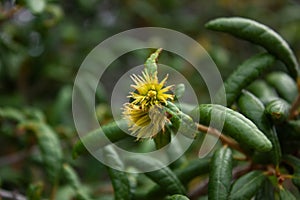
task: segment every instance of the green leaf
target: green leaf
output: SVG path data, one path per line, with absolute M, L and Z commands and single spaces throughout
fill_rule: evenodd
M 284 131 L 285 136 L 293 136 L 293 138 L 295 138 L 300 139 L 300 120 L 290 120 L 286 122 L 282 127 Z
M 187 184 L 193 179 L 197 177 L 208 173 L 209 171 L 210 158 L 204 158 L 200 159 L 196 159 L 189 162 L 180 168 L 173 171 L 182 184 L 186 185 Z M 151 197 L 156 196 L 154 197 L 161 196 L 162 194 L 166 194 L 164 192 L 164 189 L 158 186 L 154 186 L 156 187 L 151 188 L 146 196 Z
M 145 69 L 149 74 L 149 75 L 153 76 L 156 72 L 157 74 L 157 61 L 158 57 L 162 50 L 162 48 L 160 48 L 155 51 L 157 52 L 152 53 L 146 61 L 144 65 L 145 65 Z
M 284 188 L 280 188 L 279 193 L 279 199 L 282 200 L 296 200 L 296 197 L 288 190 Z
M 266 109 L 265 110 L 268 117 L 275 123 L 281 123 L 287 120 L 289 115 L 290 105 L 284 100 L 279 98 L 272 101 L 266 105 Z
M 272 148 L 272 144 L 267 138 L 257 127 L 254 123 L 247 118 L 241 114 L 233 110 L 220 105 L 212 104 L 202 104 L 192 112 L 200 112 L 200 123 L 209 126 L 211 122 L 211 118 L 213 119 L 212 123 L 220 126 L 224 123 L 223 129 L 220 131 L 230 136 L 242 144 L 261 152 L 270 151 Z
M 33 14 L 37 14 L 43 12 L 46 6 L 46 1 L 44 0 L 34 1 L 36 0 L 26 0 L 26 3 L 28 7 L 32 12 Z
M 198 133 L 196 125 L 192 118 L 188 115 L 182 112 L 176 105 L 171 102 L 167 102 L 169 103 L 164 108 L 168 114 L 169 114 L 172 116 L 170 120 L 171 121 L 174 128 L 174 129 L 179 130 L 179 132 L 186 136 L 186 137 L 194 139 L 197 135 Z
M 42 123 L 46 121 L 45 118 L 44 113 L 39 110 L 40 109 L 30 108 L 26 108 L 28 109 L 24 109 L 24 115 L 26 116 L 26 120 L 31 121 L 41 122 Z
M 185 194 L 186 192 L 184 187 L 181 182 L 180 182 L 176 176 L 169 168 L 166 167 L 159 170 L 151 172 L 146 172 L 145 175 L 149 177 L 152 180 L 157 183 L 160 187 L 164 188 L 168 194 Z
M 278 98 L 278 96 L 275 90 L 275 89 L 268 85 L 265 81 L 261 80 L 256 80 L 248 87 L 247 88 L 248 92 L 249 91 L 261 100 L 264 105 L 265 105 L 271 101 L 277 98 Z
M 75 193 L 76 191 L 76 199 L 84 200 L 88 200 L 91 199 L 88 194 L 86 190 L 83 189 L 83 186 L 80 181 L 78 177 L 76 172 L 75 171 L 70 165 L 66 164 L 64 164 L 63 167 L 63 175 L 66 180 L 69 186 L 70 185 L 73 189 Z
M 23 113 L 16 109 L 8 107 L 3 107 L 1 108 L 0 109 L 0 120 L 1 120 L 0 122 L 5 119 L 12 120 L 13 120 L 17 122 L 21 122 L 25 120 L 25 117 Z
M 300 172 L 300 159 L 292 155 L 286 155 L 285 157 L 284 155 L 284 160 L 294 168 L 294 170 L 296 170 Z
M 232 177 L 232 154 L 231 149 L 226 146 L 225 146 L 214 152 L 216 153 L 214 153 L 210 167 L 209 180 L 208 191 L 208 195 L 209 199 L 216 200 L 226 200 L 228 196 L 230 190 L 230 186 Z
M 63 174 L 67 181 L 69 185 L 70 185 L 74 188 L 72 189 L 78 190 L 80 188 L 81 184 L 77 175 L 73 168 L 69 165 L 68 164 L 64 164 L 63 167 Z
M 293 184 L 298 188 L 299 191 L 300 187 L 300 170 L 298 170 L 294 171 L 294 173 L 292 179 Z
M 185 89 L 185 85 L 181 83 L 182 84 L 177 84 L 175 90 L 175 92 L 174 92 L 177 99 L 179 99 L 184 95 Z
M 89 146 L 89 150 L 95 151 L 111 143 L 113 143 L 128 137 L 128 133 L 127 135 L 123 130 L 123 129 L 127 129 L 127 124 L 125 120 L 121 120 L 117 122 L 112 122 L 108 124 L 101 127 L 101 129 L 97 129 L 89 133 L 82 137 L 80 141 L 79 141 L 74 145 L 73 152 L 73 158 L 76 158 L 87 151 L 85 147 L 85 145 Z M 106 139 L 108 138 L 109 140 Z
M 300 159 L 296 157 L 291 155 L 288 155 L 284 157 L 285 162 L 286 162 L 291 166 L 293 167 L 294 173 L 292 179 L 293 184 L 299 189 L 300 189 Z
M 62 8 L 57 4 L 47 4 L 44 10 L 44 13 L 48 15 L 49 17 L 44 21 L 44 25 L 48 27 L 51 27 L 58 23 L 63 17 L 64 16 L 64 12 Z
M 40 182 L 39 182 L 35 184 L 30 184 L 27 190 L 26 195 L 28 199 L 33 200 L 38 200 L 42 199 L 41 194 L 42 196 L 43 184 Z
M 196 159 L 191 161 L 185 165 L 182 167 L 184 168 L 176 169 L 174 172 L 180 181 L 184 184 L 186 184 L 194 178 L 201 175 L 205 174 L 209 172 L 210 158 L 204 158 L 200 159 Z
M 241 96 L 239 97 L 238 104 L 242 114 L 244 115 L 254 123 L 267 137 L 271 142 L 273 147 L 272 151 L 268 152 L 263 156 L 265 160 L 270 157 L 273 163 L 274 164 L 278 166 L 279 163 L 281 159 L 281 149 L 275 127 L 270 124 L 265 114 L 265 108 L 263 104 L 259 99 L 249 92 L 245 90 L 243 90 Z
M 170 160 L 176 160 L 170 164 L 170 168 L 173 169 L 177 169 L 187 163 L 187 159 L 185 155 L 182 155 L 181 156 L 183 150 L 182 148 L 182 144 L 180 142 L 180 138 L 173 137 L 172 140 L 172 146 L 169 146 L 170 151 L 167 151 L 168 156 Z M 178 155 L 181 155 L 177 160 Z M 173 130 L 172 133 L 174 134 Z
M 189 198 L 183 195 L 175 194 L 176 195 L 169 196 L 164 199 L 166 200 L 189 200 Z
M 243 90 L 241 95 L 238 100 L 238 106 L 240 109 L 241 113 L 256 124 L 258 128 L 264 132 L 268 132 L 270 128 L 271 125 L 270 124 L 264 113 L 265 109 L 265 108 L 262 102 L 256 97 L 251 93 L 245 90 Z
M 8 107 L 4 107 L 0 108 L 0 131 L 2 134 L 3 137 L 4 135 L 14 137 L 14 133 L 16 132 L 16 124 L 21 123 L 26 120 L 26 117 L 24 113 L 17 109 Z
M 124 170 L 124 166 L 123 163 L 119 157 L 119 156 L 112 146 L 106 146 L 104 150 L 105 159 L 110 164 L 107 167 L 108 172 L 114 189 L 114 195 L 116 200 L 130 200 L 132 197 L 130 189 L 130 185 L 126 174 L 123 170 Z M 113 168 L 109 167 L 111 166 L 115 167 Z
M 78 190 L 77 192 L 76 190 L 76 194 L 75 199 L 78 200 L 91 200 L 91 199 L 87 194 L 87 193 L 82 190 Z
M 297 88 L 297 86 L 295 82 L 290 76 L 283 72 L 274 72 L 270 74 L 266 77 L 266 79 L 267 83 L 274 87 L 280 96 L 285 100 L 290 103 L 292 103 L 296 98 L 298 93 Z
M 51 112 L 49 116 L 49 122 L 50 120 L 52 124 L 56 124 L 60 122 L 63 118 L 64 115 L 70 106 L 71 105 L 72 97 L 72 87 L 68 85 L 66 86 L 65 86 L 60 90 L 52 107 Z
M 60 143 L 58 138 L 55 132 L 46 124 L 38 122 L 27 122 L 23 124 L 22 123 L 21 127 L 34 132 L 37 138 L 39 147 L 44 165 L 50 180 L 52 183 L 56 182 L 60 172 L 62 165 L 62 151 Z
M 162 130 L 157 134 L 153 137 L 155 144 L 157 150 L 162 148 L 168 144 L 170 143 L 171 139 L 171 131 L 173 131 L 169 128 L 171 127 L 165 126 L 165 131 L 163 132 Z
M 171 195 L 176 194 L 183 194 L 183 196 L 186 192 L 184 187 L 176 175 L 167 167 L 162 164 L 162 163 L 155 159 L 150 159 L 152 158 L 145 159 L 141 157 L 136 156 L 135 158 L 132 158 L 128 160 L 133 166 L 142 171 L 144 169 L 149 167 L 149 165 L 152 169 L 152 166 L 156 168 L 159 167 L 161 168 L 158 170 L 153 171 L 149 172 L 145 172 L 145 175 L 160 186 L 162 188 L 169 194 Z
M 242 89 L 246 87 L 250 84 L 261 75 L 263 71 L 264 71 L 272 66 L 275 60 L 274 57 L 269 54 L 265 53 L 263 53 L 250 58 L 244 62 L 228 77 L 224 83 L 227 105 L 229 106 L 233 104 L 233 103 L 239 95 Z M 220 92 L 218 92 L 217 95 L 217 99 L 219 102 L 219 100 L 222 96 Z
M 252 171 L 247 174 L 244 175 L 235 181 L 231 188 L 230 194 L 228 199 L 233 200 L 250 200 L 257 192 L 261 187 L 266 177 L 263 173 L 262 171 Z
M 253 20 L 239 17 L 231 17 L 227 18 L 219 18 L 211 21 L 206 24 L 206 28 L 217 31 L 225 32 L 237 37 L 251 42 L 255 44 L 261 45 L 263 47 L 269 52 L 285 63 L 291 76 L 296 80 L 299 75 L 298 63 L 296 58 L 294 54 L 290 48 L 287 42 L 278 34 L 274 31 L 268 27 L 264 25 Z
M 275 199 L 274 194 L 274 188 L 270 180 L 269 179 L 265 179 L 265 180 L 261 188 L 260 188 L 255 196 L 255 200 L 267 200 L 265 199 L 271 200 Z

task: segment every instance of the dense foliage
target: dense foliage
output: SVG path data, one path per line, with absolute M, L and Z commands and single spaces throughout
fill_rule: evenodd
M 7 199 L 171 199 L 264 199 L 300 199 L 300 173 L 300 144 L 299 91 L 300 84 L 298 58 L 300 57 L 300 19 L 299 15 L 300 5 L 295 1 L 250 1 L 246 3 L 220 0 L 211 2 L 183 1 L 103 1 L 99 0 L 87 1 L 25 0 L 19 1 L 5 0 L 0 3 L 0 192 L 0 198 Z M 84 58 L 96 45 L 108 37 L 125 30 L 145 26 L 155 26 L 174 29 L 190 36 L 204 46 L 216 63 L 225 81 L 226 105 L 210 104 L 209 97 L 203 80 L 185 68 L 186 61 L 167 52 L 161 52 L 158 62 L 166 63 L 182 73 L 198 91 L 200 105 L 188 105 L 193 108 L 193 112 L 184 112 L 171 103 L 164 109 L 170 116 L 170 127 L 175 129 L 179 125 L 196 134 L 195 142 L 182 157 L 170 165 L 159 170 L 140 174 L 128 173 L 105 166 L 88 153 L 78 137 L 73 121 L 71 108 L 73 80 Z M 143 64 L 153 51 L 153 50 L 141 50 L 122 56 L 111 65 L 103 78 L 104 85 L 99 86 L 96 96 L 96 114 L 106 136 L 112 140 L 140 152 L 149 151 L 149 143 L 156 143 L 150 148 L 161 148 L 170 138 L 171 133 L 148 141 L 136 141 L 123 132 L 112 119 L 110 100 L 110 91 L 123 73 L 130 69 L 133 63 Z M 200 159 L 197 155 L 204 133 L 215 135 L 222 133 L 219 142 L 209 156 Z M 120 158 L 113 148 L 105 148 L 107 159 L 121 170 L 123 166 Z M 222 131 L 209 126 L 212 112 L 216 112 L 225 122 Z M 94 142 L 97 147 L 106 146 L 101 140 L 98 130 L 88 134 L 85 139 Z M 134 162 L 144 165 L 160 165 L 160 160 L 143 160 L 137 157 Z M 195 113 L 200 113 L 200 121 L 192 121 Z M 179 98 L 181 91 L 173 94 Z M 127 123 L 121 122 L 122 126 L 127 127 Z M 224 98 L 220 92 L 217 97 Z M 156 58 L 151 64 L 156 64 Z

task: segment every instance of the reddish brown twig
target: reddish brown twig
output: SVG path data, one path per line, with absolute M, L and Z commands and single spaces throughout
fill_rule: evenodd
M 196 124 L 197 126 L 198 131 L 199 131 L 210 134 L 214 136 L 219 137 L 221 141 L 224 145 L 226 144 L 233 149 L 234 149 L 246 155 L 246 153 L 244 151 L 237 142 L 221 133 L 221 132 L 214 128 L 205 126 L 200 124 Z
M 289 119 L 293 119 L 297 114 L 298 116 L 298 109 L 300 105 L 300 96 L 299 94 L 293 103 L 291 107 L 289 115 Z

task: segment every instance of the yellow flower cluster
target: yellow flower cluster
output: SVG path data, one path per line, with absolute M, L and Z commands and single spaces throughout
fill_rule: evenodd
M 170 101 L 174 99 L 174 95 L 170 93 L 172 86 L 165 86 L 166 81 L 168 77 L 167 75 L 161 82 L 158 81 L 157 72 L 151 75 L 145 70 L 142 74 L 142 76 L 132 75 L 131 78 L 135 84 L 130 86 L 136 91 L 129 93 L 131 94 L 127 97 L 133 100 L 129 103 L 125 103 L 123 112 L 124 118 L 128 120 L 129 130 L 132 131 L 132 135 L 136 136 L 137 139 L 144 138 L 151 138 L 155 136 L 160 130 L 164 130 L 164 127 L 168 120 L 163 111 L 163 107 L 162 106 L 167 104 L 167 101 Z

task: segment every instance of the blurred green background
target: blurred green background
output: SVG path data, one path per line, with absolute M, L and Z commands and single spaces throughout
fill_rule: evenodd
M 53 128 L 59 137 L 63 152 L 63 158 L 64 162 L 71 164 L 76 170 L 92 196 L 102 198 L 112 198 L 112 189 L 108 178 L 103 166 L 89 155 L 74 161 L 71 156 L 71 148 L 78 138 L 73 123 L 71 109 L 71 97 L 73 81 L 84 58 L 97 44 L 109 37 L 122 31 L 134 28 L 149 26 L 169 28 L 184 33 L 198 41 L 210 53 L 225 79 L 239 63 L 258 51 L 259 47 L 226 35 L 206 30 L 203 26 L 208 20 L 225 16 L 240 16 L 254 19 L 271 27 L 282 35 L 288 42 L 298 58 L 300 57 L 300 2 L 295 0 L 251 0 L 240 1 L 236 0 L 197 1 L 185 0 L 166 0 L 162 1 L 154 0 L 147 1 L 131 0 L 118 1 L 114 0 L 78 0 L 70 1 L 42 0 L 38 1 L 32 0 L 1 0 L 0 7 L 0 136 L 0 188 L 10 191 L 17 191 L 25 195 L 30 186 L 43 185 L 43 196 L 48 197 L 51 192 L 51 185 L 47 182 L 39 156 L 35 138 L 23 131 L 17 126 L 21 118 L 41 120 Z M 110 78 L 117 79 L 118 75 L 130 68 L 132 62 L 143 62 L 151 51 L 147 51 L 129 56 L 124 56 L 113 63 Z M 105 93 L 105 87 L 99 89 L 97 110 L 100 123 L 105 123 L 111 119 L 110 110 L 108 104 L 109 96 Z M 72 194 L 66 181 L 61 179 L 57 199 L 68 199 Z M 178 67 L 182 64 L 181 59 L 162 57 L 171 66 Z M 203 98 L 207 100 L 207 95 L 203 92 Z M 193 83 L 193 77 L 188 77 Z

